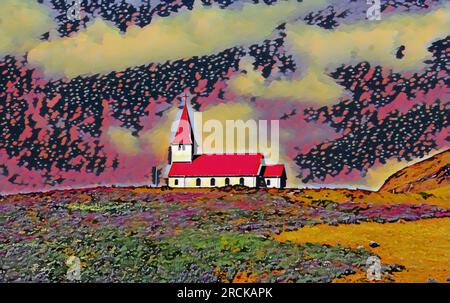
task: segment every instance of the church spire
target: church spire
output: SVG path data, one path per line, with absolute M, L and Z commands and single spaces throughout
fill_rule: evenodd
M 185 92 L 184 96 L 184 103 L 183 110 L 181 115 L 179 124 L 174 138 L 172 142 L 172 144 L 193 144 L 193 140 L 191 120 L 190 119 L 188 109 L 188 96 Z

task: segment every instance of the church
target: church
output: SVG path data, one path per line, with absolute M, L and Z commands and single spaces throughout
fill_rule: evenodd
M 187 106 L 186 97 L 180 119 L 174 138 L 170 144 L 169 153 L 169 163 L 170 167 L 168 175 L 168 186 L 175 188 L 191 188 L 222 187 L 232 185 L 238 185 L 250 187 L 284 188 L 286 185 L 286 172 L 283 164 L 269 165 L 265 165 L 264 155 L 260 153 L 251 154 L 247 153 L 243 154 L 196 154 L 197 148 L 192 125 Z

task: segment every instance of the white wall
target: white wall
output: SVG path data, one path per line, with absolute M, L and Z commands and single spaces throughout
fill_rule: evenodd
M 266 187 L 271 188 L 280 188 L 281 186 L 281 179 L 276 177 L 272 177 L 268 178 L 266 177 L 265 179 Z M 270 181 L 270 185 L 268 185 L 268 181 Z
M 181 146 L 181 150 L 179 150 L 179 146 L 178 144 L 175 144 L 171 145 L 171 161 L 174 162 L 191 162 L 192 160 L 192 145 L 186 145 L 186 144 Z
M 225 181 L 226 177 L 215 177 L 215 185 L 211 186 L 210 183 L 212 177 L 199 177 L 201 181 L 201 185 L 197 187 L 196 183 L 197 177 L 178 177 L 180 178 L 173 177 L 169 177 L 169 187 L 193 187 L 191 188 L 199 187 L 221 187 L 225 186 Z M 252 187 L 256 187 L 257 183 L 257 177 L 244 177 L 244 186 Z M 228 177 L 230 180 L 230 185 L 239 185 L 240 177 Z M 175 179 L 179 180 L 178 181 L 178 185 L 175 185 Z

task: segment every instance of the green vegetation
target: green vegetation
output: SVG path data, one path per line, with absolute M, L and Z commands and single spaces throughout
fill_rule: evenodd
M 70 255 L 78 256 L 81 261 L 81 281 L 100 282 L 124 281 L 131 282 L 232 282 L 238 273 L 253 273 L 261 282 L 327 282 L 336 277 L 353 272 L 357 266 L 363 266 L 368 255 L 365 250 L 352 250 L 347 248 L 310 244 L 299 245 L 291 243 L 280 243 L 272 239 L 253 234 L 224 233 L 215 235 L 207 232 L 187 232 L 165 239 L 157 240 L 126 233 L 112 228 L 97 229 L 94 234 L 78 233 L 83 238 L 59 238 L 52 241 L 34 240 L 28 243 L 12 247 L 0 246 L 1 251 L 7 249 L 9 252 L 4 261 L 10 265 L 14 262 L 21 262 L 20 266 L 15 266 L 16 270 L 8 272 L 7 280 L 66 281 L 66 274 L 68 267 L 64 264 Z M 28 258 L 20 258 L 20 254 L 26 254 Z

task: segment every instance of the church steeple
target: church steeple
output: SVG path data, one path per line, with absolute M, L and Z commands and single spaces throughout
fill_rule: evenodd
M 189 115 L 187 104 L 187 96 L 185 93 L 184 100 L 184 105 L 183 109 L 175 136 L 172 142 L 172 144 L 193 144 L 193 140 L 192 127 Z
M 171 143 L 170 152 L 170 162 L 192 162 L 194 154 L 194 138 L 192 125 L 191 120 L 189 116 L 188 105 L 188 95 L 184 93 L 184 104 L 182 112 L 175 135 Z

